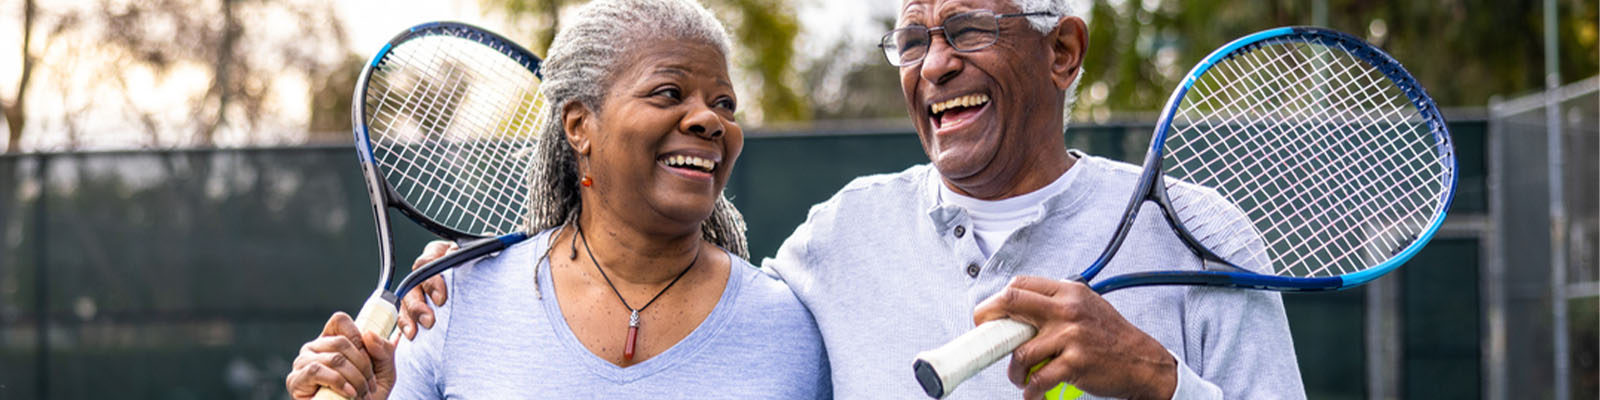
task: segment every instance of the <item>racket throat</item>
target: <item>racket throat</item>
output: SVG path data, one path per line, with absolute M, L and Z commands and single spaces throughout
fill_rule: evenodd
M 1201 262 L 1200 269 L 1206 271 L 1254 274 L 1256 273 L 1226 260 L 1220 255 L 1215 253 L 1203 238 L 1197 236 L 1190 230 L 1185 218 L 1179 214 L 1187 210 L 1188 203 L 1182 204 L 1183 208 L 1173 202 L 1166 185 L 1162 184 L 1156 184 L 1151 188 L 1152 193 L 1149 199 L 1156 202 L 1170 228 Z M 1193 210 L 1186 214 L 1191 218 L 1195 217 Z M 1206 236 L 1207 240 L 1214 236 Z M 1164 181 L 1158 178 L 1158 182 Z
M 1201 265 L 1201 269 L 1207 271 L 1255 274 L 1254 272 L 1227 262 L 1207 257 L 1204 253 L 1200 253 Z

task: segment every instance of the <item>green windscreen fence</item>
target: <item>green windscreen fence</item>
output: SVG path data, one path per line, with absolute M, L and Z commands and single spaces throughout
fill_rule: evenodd
M 265 149 L 51 154 L 0 156 L 0 399 L 148 398 L 152 399 L 283 398 L 283 377 L 302 343 L 316 335 L 331 311 L 356 309 L 373 287 L 377 248 L 370 211 L 353 151 L 345 146 Z M 857 175 L 896 172 L 927 160 L 916 136 L 908 131 L 813 135 L 750 135 L 728 191 L 747 219 L 754 259 L 770 256 L 810 209 Z M 1440 239 L 1392 279 L 1402 282 L 1406 381 L 1451 383 L 1466 397 L 1476 396 L 1479 320 L 1474 285 L 1479 242 L 1470 233 Z M 1365 288 L 1337 293 L 1285 296 L 1303 378 L 1312 398 L 1363 398 L 1367 379 Z M 1480 218 L 1484 210 L 1483 122 L 1469 121 L 1454 124 L 1463 174 L 1452 218 Z M 1142 159 L 1151 128 L 1150 124 L 1075 127 L 1064 136 L 1069 145 L 1093 154 L 1130 161 Z M 402 264 L 432 236 L 401 218 L 395 225 Z

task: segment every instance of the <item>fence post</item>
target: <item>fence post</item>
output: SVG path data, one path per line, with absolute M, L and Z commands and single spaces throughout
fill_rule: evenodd
M 1567 325 L 1566 266 L 1566 216 L 1565 209 L 1562 126 L 1560 118 L 1560 84 L 1557 4 L 1555 0 L 1544 0 L 1545 65 L 1546 73 L 1545 111 L 1548 153 L 1550 241 L 1551 261 L 1551 301 L 1552 307 L 1554 400 L 1569 400 L 1571 391 Z
M 39 189 L 35 200 L 32 242 L 35 248 L 33 258 L 35 266 L 35 307 L 36 365 L 37 399 L 44 400 L 49 399 L 49 360 L 50 356 L 49 345 L 49 302 L 48 259 L 47 220 L 49 188 L 48 173 L 49 155 L 39 154 L 36 172 L 36 183 Z
M 1400 292 L 1403 285 L 1400 280 L 1403 274 L 1394 274 L 1383 279 L 1374 280 L 1365 287 L 1365 345 L 1367 354 L 1366 365 L 1367 386 L 1366 397 L 1370 399 L 1389 400 L 1402 398 L 1402 385 L 1404 381 L 1403 358 L 1403 340 Z
M 1507 158 L 1505 148 L 1501 141 L 1504 135 L 1503 102 L 1498 95 L 1489 100 L 1489 115 L 1485 141 L 1487 157 L 1486 163 L 1487 236 L 1482 240 L 1485 254 L 1480 286 L 1484 294 L 1482 301 L 1485 311 L 1485 323 L 1483 371 L 1485 378 L 1483 384 L 1485 400 L 1503 400 L 1507 398 L 1508 376 L 1507 366 L 1508 358 L 1506 271 L 1502 223 L 1506 207 L 1505 186 Z

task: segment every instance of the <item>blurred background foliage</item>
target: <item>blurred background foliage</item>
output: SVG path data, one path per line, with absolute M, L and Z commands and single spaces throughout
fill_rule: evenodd
M 329 3 L 309 0 L 173 0 L 45 2 L 26 0 L 20 3 L 7 2 L 0 14 L 20 23 L 3 29 L 17 29 L 19 57 L 0 57 L 4 62 L 21 64 L 18 75 L 5 76 L 0 97 L 8 127 L 7 152 L 108 147 L 85 142 L 105 139 L 90 132 L 107 128 L 92 126 L 112 121 L 121 134 L 110 147 L 211 147 L 219 142 L 249 144 L 293 143 L 323 139 L 305 132 L 348 130 L 350 93 L 361 62 L 350 50 L 346 33 Z M 42 143 L 30 148 L 30 140 Z M 49 137 L 25 138 L 29 134 Z
M 810 114 L 793 66 L 798 59 L 794 44 L 802 29 L 796 17 L 793 2 L 789 0 L 702 0 L 703 4 L 715 12 L 730 32 L 735 46 L 734 61 L 747 86 L 739 89 L 747 96 L 754 95 L 758 102 L 743 101 L 746 115 L 753 113 L 758 120 L 775 121 L 794 121 L 810 119 Z M 586 2 L 581 0 L 481 0 L 490 9 L 504 12 L 504 17 L 513 31 L 521 27 L 534 27 L 525 32 L 512 32 L 513 37 L 523 36 L 522 42 L 537 54 L 545 54 L 561 24 L 561 13 Z
M 120 148 L 232 147 L 345 141 L 350 97 L 364 54 L 351 46 L 349 27 L 359 13 L 314 0 L 25 0 L 0 4 L 0 20 L 16 21 L 0 39 L 16 38 L 15 57 L 0 57 L 0 101 L 9 132 L 4 146 L 9 152 Z M 1195 61 L 1231 39 L 1266 28 L 1318 22 L 1381 45 L 1414 72 L 1440 104 L 1449 107 L 1483 107 L 1491 95 L 1525 93 L 1543 87 L 1542 2 L 1534 0 L 1375 1 L 1071 0 L 1091 30 L 1084 85 L 1074 117 L 1081 121 L 1139 118 L 1160 108 L 1172 88 Z M 737 44 L 734 76 L 746 101 L 740 121 L 752 127 L 800 127 L 859 120 L 904 124 L 897 70 L 884 64 L 875 46 L 878 35 L 894 26 L 894 4 L 873 4 L 869 13 L 839 12 L 849 0 L 703 0 L 725 21 Z M 460 4 L 503 26 L 504 33 L 542 54 L 566 12 L 584 0 L 462 0 Z M 1600 66 L 1600 7 L 1594 1 L 1559 0 L 1560 69 L 1567 82 L 1593 75 Z M 803 20 L 798 15 L 808 10 L 826 17 Z
M 1323 26 L 1356 35 L 1380 46 L 1405 65 L 1443 107 L 1484 107 L 1492 95 L 1510 95 L 1543 89 L 1544 83 L 1542 2 L 1537 0 L 1463 0 L 1417 1 L 1327 0 Z M 1076 12 L 1087 19 L 1091 37 L 1075 119 L 1105 121 L 1117 115 L 1148 119 L 1147 113 L 1158 111 L 1189 68 L 1216 48 L 1236 38 L 1272 27 L 1315 24 L 1319 18 L 1311 0 L 1248 1 L 1230 0 L 1109 0 L 1077 3 Z M 856 57 L 815 57 L 803 73 L 809 82 L 822 83 L 809 87 L 815 118 L 904 118 L 896 69 L 885 64 L 876 52 L 875 37 L 865 41 L 835 43 L 829 54 L 855 52 Z M 1596 1 L 1562 0 L 1558 4 L 1561 72 L 1567 82 L 1594 75 L 1600 67 L 1597 39 L 1600 35 Z M 876 16 L 883 31 L 893 28 L 893 15 Z M 848 97 L 831 98 L 839 87 L 849 88 Z
M 1414 1 L 1326 0 L 1325 26 L 1364 38 L 1386 50 L 1409 69 L 1443 107 L 1483 107 L 1494 94 L 1518 94 L 1544 88 L 1542 1 L 1534 0 L 1470 0 Z M 1190 66 L 1219 46 L 1237 37 L 1270 27 L 1313 24 L 1319 13 L 1310 1 L 1264 1 L 1186 0 L 1158 1 L 1095 2 L 1091 15 L 1091 40 L 1085 102 L 1080 111 L 1092 115 L 1114 110 L 1158 110 Z M 1597 70 L 1597 7 L 1594 1 L 1563 0 L 1559 2 L 1562 73 L 1571 81 L 1590 76 Z

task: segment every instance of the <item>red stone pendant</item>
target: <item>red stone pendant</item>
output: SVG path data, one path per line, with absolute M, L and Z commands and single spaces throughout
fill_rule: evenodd
M 637 311 L 633 311 L 630 316 L 629 325 L 627 332 L 626 342 L 624 352 L 624 359 L 628 361 L 632 360 L 635 354 L 636 343 L 639 320 Z

